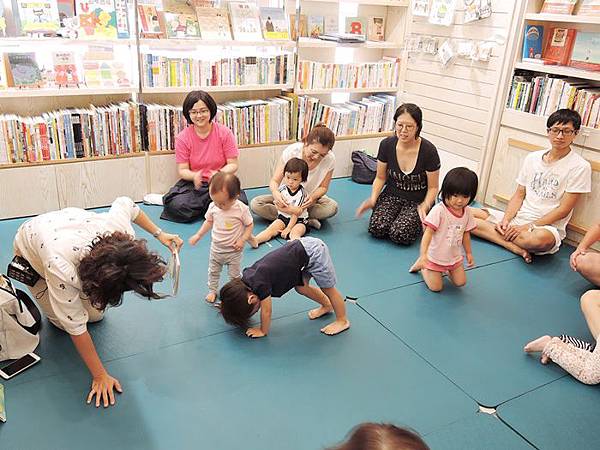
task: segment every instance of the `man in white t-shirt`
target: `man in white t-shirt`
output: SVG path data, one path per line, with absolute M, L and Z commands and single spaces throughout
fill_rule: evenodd
M 560 109 L 552 114 L 547 121 L 548 136 L 551 144 L 551 149 L 531 153 L 526 157 L 517 179 L 518 187 L 509 202 L 505 212 L 489 209 L 474 209 L 477 227 L 473 232 L 474 235 L 498 244 L 523 257 L 526 262 L 531 262 L 531 254 L 552 254 L 557 252 L 566 234 L 566 226 L 580 195 L 591 191 L 591 166 L 585 159 L 571 150 L 571 145 L 580 129 L 581 117 L 577 112 L 567 109 Z

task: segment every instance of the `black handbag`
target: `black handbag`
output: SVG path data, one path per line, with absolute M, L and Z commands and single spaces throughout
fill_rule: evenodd
M 363 151 L 353 151 L 351 157 L 353 163 L 352 176 L 352 181 L 363 184 L 372 184 L 376 176 L 377 162 L 376 158 L 367 154 Z

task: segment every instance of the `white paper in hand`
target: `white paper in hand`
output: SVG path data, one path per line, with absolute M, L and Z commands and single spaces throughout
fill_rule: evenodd
M 172 285 L 172 296 L 176 296 L 178 292 L 179 285 L 180 271 L 180 260 L 178 250 L 173 249 L 171 256 L 168 263 L 167 270 L 168 274 L 171 279 Z

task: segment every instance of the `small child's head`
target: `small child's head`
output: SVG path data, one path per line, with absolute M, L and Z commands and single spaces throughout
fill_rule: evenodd
M 239 277 L 228 282 L 221 288 L 219 296 L 221 301 L 221 306 L 220 311 L 225 321 L 230 324 L 246 330 L 249 326 L 249 318 L 256 313 L 260 307 L 260 300 L 257 295 L 252 292 L 248 287 Z
M 209 195 L 216 206 L 223 210 L 229 210 L 238 198 L 241 192 L 241 188 L 240 181 L 236 175 L 230 173 L 218 172 L 211 177 L 209 188 Z
M 457 209 L 462 209 L 472 203 L 476 195 L 478 187 L 478 176 L 472 171 L 465 167 L 458 167 L 450 170 L 444 178 L 440 192 L 440 196 L 445 205 Z
M 429 450 L 428 445 L 422 440 L 418 434 L 410 430 L 398 427 L 391 424 L 369 423 L 363 423 L 354 428 L 345 442 L 335 447 L 330 448 L 329 450 Z
M 284 167 L 284 182 L 286 186 L 293 190 L 297 190 L 301 183 L 307 180 L 308 174 L 308 165 L 303 159 L 297 158 L 290 158 Z

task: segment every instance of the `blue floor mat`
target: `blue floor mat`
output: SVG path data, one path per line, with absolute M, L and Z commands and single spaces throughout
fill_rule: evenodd
M 327 337 L 318 331 L 329 319 L 310 321 L 302 314 L 274 320 L 269 338 L 254 341 L 237 332 L 228 332 L 159 349 L 109 363 L 108 370 L 122 382 L 125 393 L 117 398 L 118 406 L 106 411 L 85 405 L 83 401 L 89 379 L 85 371 L 79 370 L 29 383 L 6 386 L 7 425 L 0 427 L 0 439 L 4 448 L 35 448 L 88 449 L 123 448 L 158 449 L 173 448 L 240 449 L 317 449 L 337 442 L 357 423 L 368 420 L 402 423 L 426 433 L 443 427 L 473 414 L 477 406 L 450 382 L 357 307 L 349 304 L 349 315 L 354 328 L 336 337 Z M 34 423 L 36 433 L 28 432 Z
M 419 256 L 419 242 L 409 246 L 400 246 L 386 240 L 376 239 L 370 236 L 367 230 L 367 219 L 342 223 L 324 223 L 321 230 L 311 232 L 311 236 L 321 238 L 329 246 L 338 277 L 339 287 L 345 295 L 360 297 L 419 282 L 423 279 L 419 274 L 412 274 L 407 271 Z M 472 247 L 476 265 L 483 266 L 502 261 L 515 259 L 516 256 L 500 247 L 484 241 L 474 238 Z
M 587 386 L 568 376 L 526 394 L 503 405 L 498 408 L 498 415 L 516 430 L 527 437 L 536 447 L 546 450 L 562 450 L 566 449 L 591 450 L 600 448 L 600 429 L 596 423 L 600 412 L 600 386 Z M 537 364 L 540 371 L 547 371 L 548 367 Z
M 454 288 L 445 280 L 446 285 L 442 293 L 433 293 L 422 283 L 359 299 L 360 305 L 479 403 L 486 406 L 495 406 L 562 376 L 563 372 L 554 366 L 541 371 L 536 360 L 522 353 L 523 346 L 531 339 L 544 334 L 566 332 L 573 335 L 588 336 L 587 327 L 579 311 L 578 297 L 589 287 L 586 281 L 568 268 L 569 250 L 563 249 L 559 254 L 537 259 L 535 264 L 527 265 L 518 258 L 467 272 L 468 285 L 461 289 Z
M 496 417 L 487 414 L 477 413 L 476 414 L 428 434 L 424 439 L 431 449 L 457 450 L 470 449 L 503 450 L 530 450 L 534 448 Z

